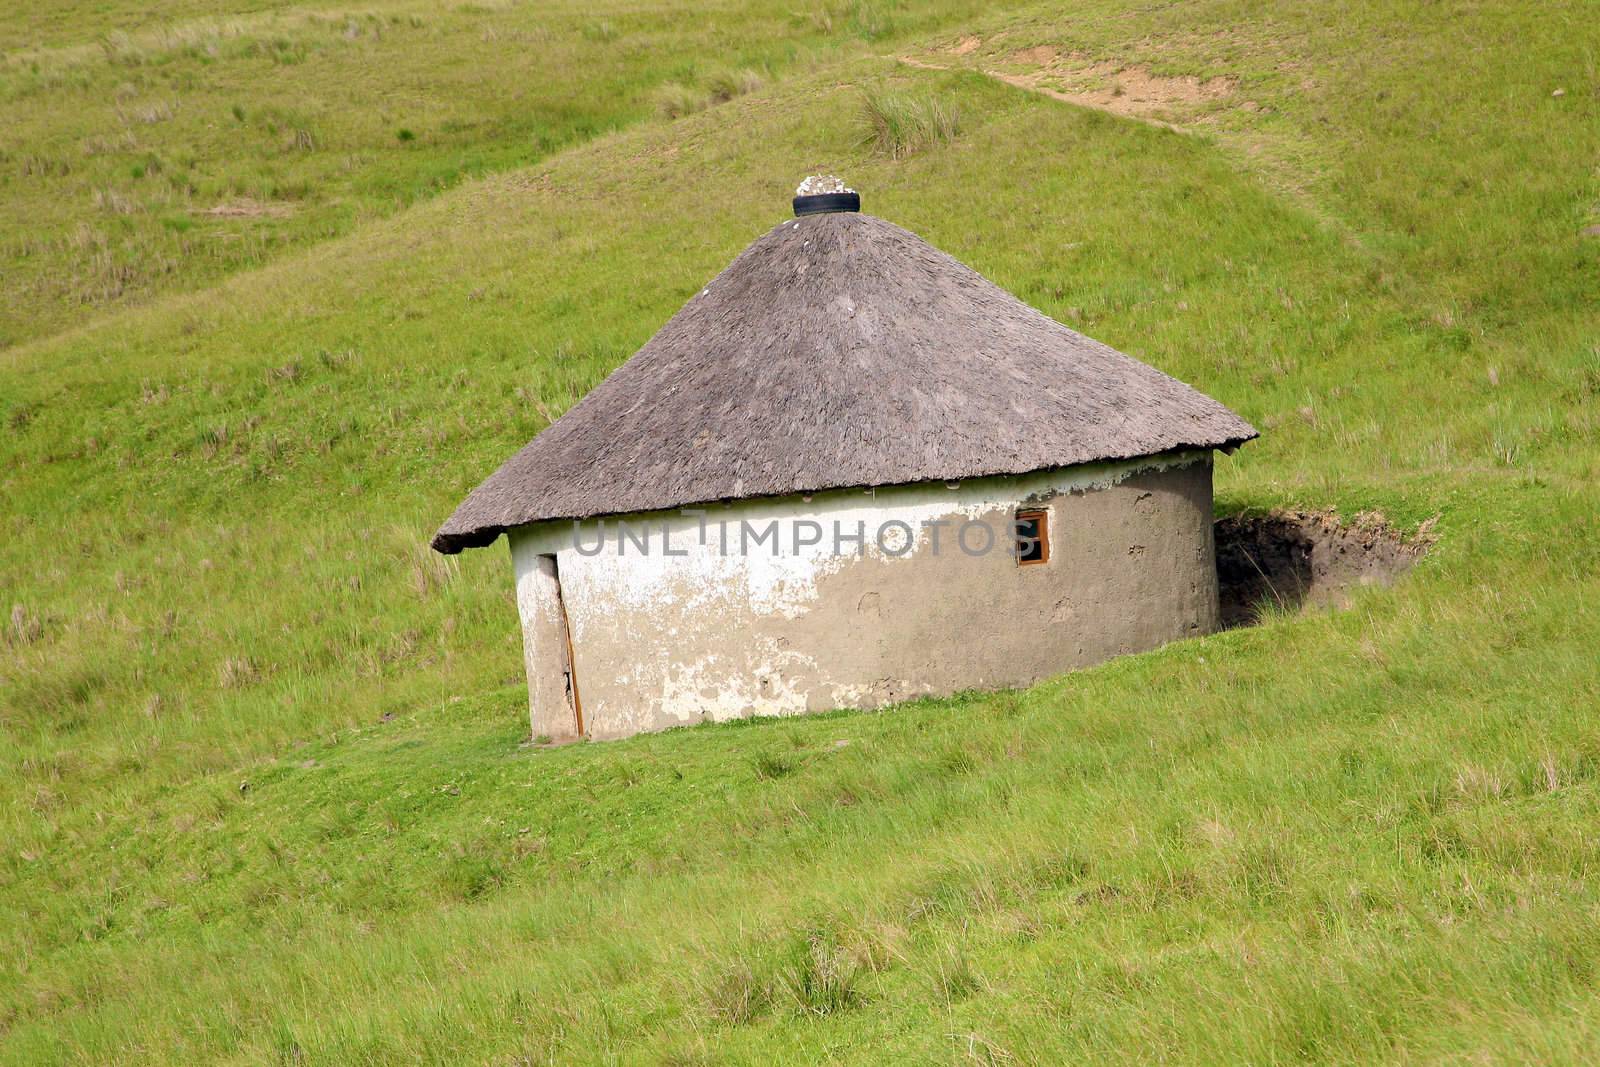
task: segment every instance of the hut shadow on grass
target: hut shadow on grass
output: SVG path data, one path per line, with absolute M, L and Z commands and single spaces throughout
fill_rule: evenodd
M 1295 612 L 1308 607 L 1344 607 L 1354 588 L 1373 585 L 1387 586 L 1406 573 L 1432 542 L 1425 532 L 1409 540 L 1379 518 L 1366 516 L 1347 526 L 1330 514 L 1293 511 L 1276 511 L 1261 515 L 1242 514 L 1223 517 L 1215 522 L 1216 555 L 1223 628 L 1254 625 L 1270 612 Z

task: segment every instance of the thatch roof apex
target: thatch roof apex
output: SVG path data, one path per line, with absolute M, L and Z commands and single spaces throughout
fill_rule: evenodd
M 1022 473 L 1197 448 L 1230 447 L 1257 436 L 1250 424 L 1202 393 L 1049 318 L 902 228 L 866 214 L 829 213 L 786 221 L 750 245 L 632 357 L 474 490 L 436 534 L 432 545 L 443 553 L 489 544 L 504 530 L 538 521 L 654 511 L 728 499 Z

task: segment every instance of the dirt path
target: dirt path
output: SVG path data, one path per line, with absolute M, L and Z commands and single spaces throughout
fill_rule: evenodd
M 1275 126 L 1256 120 L 1268 118 L 1274 109 L 1242 95 L 1239 81 L 1231 77 L 1160 76 L 1140 66 L 1107 61 L 1045 45 L 988 57 L 991 62 L 1021 69 L 1002 69 L 982 63 L 980 38 L 969 37 L 946 49 L 925 56 L 901 55 L 886 57 L 907 67 L 934 72 L 973 72 L 1004 84 L 1070 105 L 1097 110 L 1187 136 L 1208 135 L 1265 184 L 1338 232 L 1357 248 L 1363 243 L 1345 220 L 1332 214 L 1313 193 L 1305 171 L 1295 163 L 1281 123 Z M 1240 112 L 1249 114 L 1249 121 L 1237 121 Z
M 910 56 L 894 56 L 898 62 L 919 69 L 943 72 L 969 70 L 1017 88 L 1037 93 L 1062 102 L 1107 112 L 1186 135 L 1195 133 L 1194 128 L 1155 117 L 1154 112 L 1195 105 L 1223 98 L 1232 92 L 1232 83 L 1223 78 L 1201 83 L 1200 79 L 1159 77 L 1137 67 L 1120 67 L 1107 63 L 1092 63 L 1069 68 L 1066 78 L 1079 84 L 1066 91 L 1045 83 L 1057 73 L 1052 67 L 1058 57 L 1051 49 L 1034 49 L 1018 57 L 1038 63 L 1042 69 L 1033 73 L 1011 73 L 970 65 L 943 65 Z M 953 54 L 966 55 L 974 49 L 957 46 Z

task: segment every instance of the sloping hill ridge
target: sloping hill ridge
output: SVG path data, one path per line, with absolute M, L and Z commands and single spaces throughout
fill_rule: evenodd
M 154 4 L 70 2 L 16 9 L 0 19 L 0 178 L 0 348 L 59 332 L 107 311 L 202 287 L 360 228 L 473 178 L 529 165 L 559 150 L 650 118 L 698 108 L 751 91 L 799 64 L 818 63 L 907 39 L 971 10 L 968 0 L 939 0 L 886 18 L 864 9 L 801 11 L 773 1 L 702 3 L 693 11 L 617 2 L 456 3 L 392 0 L 353 8 L 266 0 L 198 7 L 185 0 Z
M 1067 22 L 1042 10 L 959 17 L 881 57 L 840 55 L 710 110 L 609 134 L 520 171 L 484 178 L 203 291 L 164 298 L 0 354 L 0 600 L 8 612 L 0 645 L 0 1057 L 12 1062 L 941 1061 L 1583 1059 L 1596 1042 L 1594 840 L 1600 490 L 1596 204 L 1600 87 L 1576 5 L 1506 5 L 1423 19 L 1423 6 L 1306 5 L 1241 25 L 1226 3 L 1146 10 L 1093 2 Z M 1399 586 L 1364 594 L 1348 612 L 1287 617 L 1069 675 L 1028 690 L 547 750 L 530 749 L 505 557 L 493 550 L 444 561 L 424 541 L 460 494 L 613 368 L 739 248 L 782 217 L 796 178 L 821 165 L 846 173 L 874 212 L 922 235 L 1046 312 L 1217 396 L 1265 434 L 1218 469 L 1219 505 L 1379 510 L 1408 530 L 1430 519 L 1437 546 Z M 896 54 L 1017 71 L 1047 54 L 1230 85 L 1192 137 L 961 72 L 908 68 Z M 867 98 L 900 114 L 946 116 L 874 143 Z M 1484 46 L 1515 31 L 1516 56 Z

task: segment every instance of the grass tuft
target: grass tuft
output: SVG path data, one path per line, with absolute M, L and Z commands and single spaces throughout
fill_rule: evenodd
M 705 1009 L 710 1017 L 726 1024 L 735 1026 L 748 1025 L 772 1006 L 774 990 L 772 981 L 766 979 L 742 956 L 716 970 L 702 996 Z
M 942 946 L 936 952 L 931 980 L 935 994 L 947 1008 L 978 990 L 981 982 L 963 945 L 951 942 Z
M 952 102 L 931 92 L 875 89 L 866 92 L 862 105 L 863 144 L 892 159 L 904 159 L 923 151 L 953 142 L 960 131 L 959 108 Z
M 712 101 L 711 94 L 705 90 L 678 82 L 668 82 L 656 87 L 650 95 L 656 111 L 665 118 L 674 119 L 705 109 Z
M 791 942 L 784 961 L 778 970 L 781 987 L 797 1010 L 804 1014 L 819 1016 L 832 1015 L 858 1006 L 864 1001 L 858 986 L 863 968 L 859 960 L 841 945 L 831 930 L 813 928 L 798 934 Z
M 786 777 L 800 767 L 800 761 L 794 754 L 772 751 L 757 752 L 751 761 L 757 780 L 768 781 Z
M 759 90 L 765 82 L 765 77 L 760 71 L 750 68 L 740 68 L 733 70 L 719 70 L 707 77 L 705 85 L 712 101 L 720 103 Z

